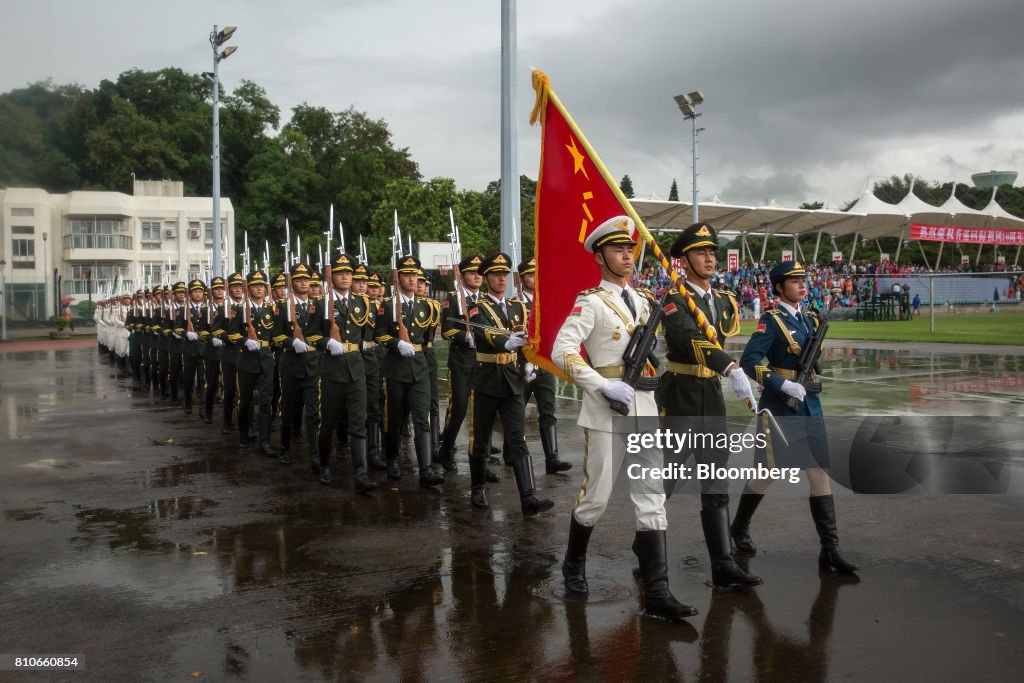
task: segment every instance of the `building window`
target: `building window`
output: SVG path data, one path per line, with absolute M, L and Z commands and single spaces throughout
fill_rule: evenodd
M 161 249 L 161 221 L 141 221 L 142 230 L 141 247 L 143 250 L 152 249 Z
M 77 248 L 98 249 L 132 249 L 132 238 L 127 220 L 101 219 L 85 220 L 71 219 L 66 226 L 63 245 L 65 249 Z
M 87 263 L 89 264 L 71 264 L 65 272 L 62 288 L 63 293 L 70 295 L 105 294 L 110 292 L 116 280 L 119 291 L 132 290 L 136 288 L 134 282 L 127 279 L 129 266 L 123 265 Z
M 12 234 L 34 234 L 34 226 L 21 226 L 15 225 L 11 227 Z
M 13 206 L 11 209 L 11 216 L 18 217 L 25 217 L 34 216 L 34 208 L 20 207 L 15 208 Z
M 12 263 L 13 269 L 28 269 L 35 270 L 35 260 L 29 261 L 15 261 Z
M 16 257 L 34 257 L 34 248 L 35 240 L 23 239 L 14 239 L 12 242 L 12 256 Z

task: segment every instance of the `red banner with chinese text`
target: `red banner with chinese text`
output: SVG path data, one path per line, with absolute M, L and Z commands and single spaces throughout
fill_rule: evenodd
M 939 226 L 916 223 L 911 223 L 909 240 L 944 241 L 964 243 L 1010 245 L 1024 245 L 1024 230 L 1012 230 L 993 228 L 972 228 L 953 226 Z

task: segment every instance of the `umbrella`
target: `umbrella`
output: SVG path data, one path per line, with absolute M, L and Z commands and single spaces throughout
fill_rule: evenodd
M 78 300 L 74 297 L 70 296 L 66 297 L 65 297 L 60 300 L 60 305 L 66 305 L 74 302 Z

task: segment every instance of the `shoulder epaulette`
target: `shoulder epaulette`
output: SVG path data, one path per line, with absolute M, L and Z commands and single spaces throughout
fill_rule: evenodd
M 599 287 L 596 287 L 586 290 L 583 291 L 578 294 L 578 296 L 582 296 L 589 295 L 601 290 L 603 288 Z

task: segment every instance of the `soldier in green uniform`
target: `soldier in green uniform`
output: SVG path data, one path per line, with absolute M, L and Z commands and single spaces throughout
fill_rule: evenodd
M 149 306 L 151 295 L 150 290 L 142 290 L 138 313 L 135 319 L 135 327 L 136 331 L 133 336 L 137 335 L 139 343 L 139 361 L 140 383 L 145 389 L 149 389 L 151 382 L 150 373 L 148 365 L 149 360 L 150 337 L 148 328 L 150 323 Z
M 227 325 L 227 341 L 239 349 L 237 364 L 239 448 L 247 450 L 250 430 L 249 417 L 252 403 L 255 398 L 259 408 L 257 419 L 260 452 L 267 457 L 273 457 L 275 453 L 270 440 L 271 402 L 274 358 L 271 348 L 276 322 L 276 306 L 265 299 L 268 285 L 264 272 L 254 271 L 247 276 L 248 295 L 240 305 L 234 307 Z
M 476 507 L 487 507 L 486 488 L 486 467 L 495 416 L 500 416 L 509 457 L 519 492 L 522 512 L 528 516 L 554 507 L 552 501 L 537 499 L 532 465 L 525 439 L 524 369 L 519 358 L 519 351 L 527 342 L 525 327 L 527 313 L 523 302 L 505 298 L 512 261 L 507 254 L 496 252 L 483 260 L 479 271 L 487 280 L 488 295 L 478 299 L 470 312 L 471 321 L 482 331 L 475 339 L 477 368 L 470 401 L 471 420 L 470 461 L 471 483 L 471 502 Z
M 431 397 L 430 408 L 431 458 L 436 462 L 440 443 L 440 432 L 438 382 L 438 365 L 434 343 L 436 337 L 437 327 L 440 322 L 442 309 L 441 304 L 430 296 L 429 282 L 425 271 L 421 269 L 418 275 L 417 284 L 417 294 L 425 299 L 430 305 L 433 312 L 424 346 L 424 354 L 427 360 L 429 371 L 429 381 Z
M 167 372 L 170 394 L 169 398 L 172 405 L 180 405 L 181 401 L 179 397 L 179 386 L 181 375 L 181 357 L 179 341 L 181 337 L 174 331 L 174 321 L 180 308 L 184 305 L 187 293 L 187 286 L 182 280 L 173 285 L 172 299 L 168 315 L 163 322 L 163 333 L 165 337 L 168 357 Z
M 283 464 L 291 464 L 289 450 L 294 426 L 297 421 L 295 413 L 304 409 L 310 463 L 318 463 L 317 436 L 319 431 L 318 374 L 322 341 L 323 313 L 318 302 L 309 296 L 310 270 L 305 264 L 299 263 L 292 266 L 290 272 L 292 289 L 291 300 L 276 304 L 276 325 L 273 337 L 274 345 L 284 349 L 277 364 L 281 386 L 281 420 L 279 461 Z
M 217 276 L 211 279 L 209 302 L 203 307 L 203 314 L 199 330 L 199 335 L 201 344 L 200 353 L 204 361 L 205 384 L 201 409 L 201 418 L 204 423 L 212 424 L 213 408 L 220 383 L 220 359 L 223 340 L 213 333 L 218 329 L 222 329 L 223 325 L 221 321 L 224 309 L 225 281 L 223 277 Z
M 532 395 L 538 408 L 540 438 L 545 457 L 545 469 L 547 474 L 555 474 L 572 469 L 572 464 L 563 461 L 559 458 L 555 411 L 556 376 L 528 362 L 524 362 L 526 381 L 524 392 L 524 403 L 528 403 Z M 518 264 L 518 270 L 522 287 L 522 300 L 528 315 L 532 314 L 532 308 L 535 290 L 536 259 L 532 257 Z
M 385 447 L 388 464 L 387 477 L 395 481 L 402 478 L 398 462 L 401 431 L 404 418 L 411 414 L 414 430 L 414 442 L 421 486 L 430 487 L 443 483 L 444 478 L 431 470 L 431 452 L 429 418 L 430 394 L 428 379 L 429 369 L 422 348 L 427 339 L 433 310 L 429 303 L 415 294 L 420 263 L 414 255 L 400 257 L 397 268 L 398 289 L 393 296 L 384 299 L 375 330 L 375 341 L 388 349 L 381 373 L 384 379 Z M 399 327 L 399 320 L 403 321 L 403 327 Z
M 174 323 L 174 331 L 178 338 L 180 354 L 182 358 L 182 395 L 185 414 L 192 414 L 192 402 L 197 374 L 197 362 L 200 356 L 199 330 L 203 321 L 202 303 L 206 289 L 205 285 L 201 280 L 195 279 L 188 284 L 188 301 L 179 308 Z
M 456 439 L 466 415 L 472 386 L 477 368 L 474 332 L 463 322 L 479 296 L 483 278 L 479 271 L 483 258 L 475 253 L 464 257 L 459 264 L 461 283 L 454 283 L 457 288 L 461 287 L 467 309 L 463 310 L 462 301 L 458 291 L 450 291 L 443 305 L 442 337 L 449 342 L 448 363 L 448 374 L 449 396 L 444 427 L 441 437 L 441 443 L 438 453 L 438 460 L 447 471 L 457 471 L 454 455 Z
M 245 302 L 244 291 L 247 283 L 241 273 L 236 271 L 228 276 L 227 313 L 222 307 L 220 316 L 216 322 L 213 336 L 225 343 L 221 350 L 221 383 L 224 389 L 223 396 L 223 409 L 222 434 L 227 435 L 231 434 L 233 429 L 232 416 L 237 404 L 237 362 L 242 347 L 241 343 L 231 343 L 228 330 L 234 321 L 233 317 L 240 309 L 241 304 Z M 248 419 L 248 415 L 243 416 L 239 412 L 239 420 Z
M 133 385 L 142 385 L 142 369 L 141 365 L 142 353 L 142 329 L 143 293 L 140 288 L 132 298 L 132 304 L 126 317 L 126 327 L 129 331 L 129 349 L 128 360 L 130 373 L 133 378 Z
M 150 381 L 153 391 L 158 395 L 162 395 L 163 383 L 161 379 L 160 363 L 162 334 L 161 329 L 161 318 L 163 314 L 163 294 L 161 285 L 155 285 L 152 289 L 150 314 L 147 318 L 147 333 L 149 341 L 149 361 Z
M 328 484 L 332 481 L 329 468 L 332 439 L 337 431 L 342 431 L 349 440 L 353 469 L 354 489 L 361 494 L 377 489 L 377 484 L 370 480 L 367 473 L 366 392 L 367 377 L 363 352 L 366 329 L 371 320 L 371 304 L 365 295 L 352 292 L 354 261 L 348 254 L 340 253 L 333 258 L 331 266 L 332 289 L 323 302 L 330 317 L 322 320 L 321 334 L 325 351 L 319 370 L 320 380 L 320 401 L 319 464 L 320 482 Z
M 664 417 L 691 418 L 702 433 L 726 434 L 725 407 L 720 378 L 728 377 L 738 398 L 754 405 L 755 400 L 745 374 L 734 359 L 710 341 L 688 310 L 683 296 L 677 292 L 666 302 L 664 322 L 667 364 L 657 396 Z M 717 266 L 715 251 L 718 245 L 717 235 L 713 227 L 706 223 L 696 223 L 685 229 L 670 247 L 670 255 L 680 260 L 686 273 L 686 286 L 697 308 L 704 314 L 720 341 L 739 332 L 739 313 L 737 304 L 731 293 L 712 290 L 710 280 Z M 729 530 L 729 497 L 722 482 L 703 481 L 701 497 L 701 521 L 712 569 L 712 582 L 715 587 L 730 588 L 761 584 L 762 580 L 743 571 L 732 558 Z M 705 448 L 693 452 L 698 463 L 728 466 L 728 449 Z
M 389 350 L 376 342 L 375 335 L 376 323 L 383 311 L 384 287 L 379 273 L 371 271 L 367 274 L 366 293 L 370 301 L 374 319 L 374 330 L 368 330 L 364 348 L 368 345 L 374 359 L 374 370 L 377 378 L 374 386 L 370 386 L 370 372 L 368 368 L 367 402 L 368 428 L 368 461 L 370 466 L 378 470 L 387 470 L 387 464 L 381 457 L 382 439 L 385 419 L 383 399 L 383 369 Z M 372 423 L 374 412 L 377 416 L 376 424 Z
M 376 344 L 374 340 L 374 333 L 378 312 L 378 302 L 369 296 L 369 286 L 371 274 L 366 264 L 358 263 L 354 270 L 352 278 L 352 290 L 355 294 L 365 296 L 367 300 L 367 320 L 363 328 L 362 352 L 365 375 L 366 403 L 365 407 L 366 419 L 365 425 L 367 436 L 367 459 L 369 464 L 378 469 L 386 469 L 386 465 L 380 458 L 381 400 L 380 379 Z M 381 290 L 378 283 L 375 291 Z
M 173 294 L 172 287 L 168 285 L 161 288 L 161 304 L 155 332 L 158 336 L 158 372 L 160 383 L 160 396 L 166 400 L 170 395 L 169 374 L 169 347 L 171 328 L 170 330 L 173 301 Z
M 280 404 L 281 396 L 280 359 L 284 349 L 281 345 L 274 345 L 273 350 L 275 360 L 273 382 L 273 396 L 271 405 L 273 417 L 271 427 L 272 433 L 279 430 L 281 416 Z M 285 275 L 283 272 L 271 276 L 271 293 L 275 304 L 278 308 L 287 303 L 287 287 Z M 293 434 L 300 437 L 296 443 L 301 443 L 301 434 L 293 430 Z

